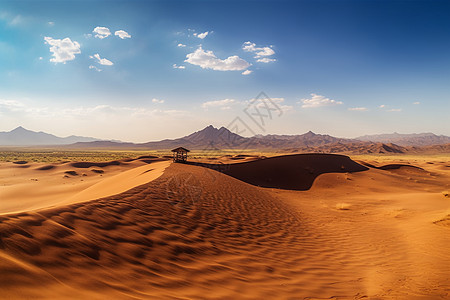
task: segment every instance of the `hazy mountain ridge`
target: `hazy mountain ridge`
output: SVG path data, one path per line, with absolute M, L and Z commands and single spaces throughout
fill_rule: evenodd
M 443 135 L 436 135 L 432 133 L 426 133 L 400 134 L 395 132 L 391 134 L 386 134 L 366 135 L 359 137 L 356 139 L 363 141 L 379 142 L 384 143 L 394 143 L 398 145 L 405 146 L 429 146 L 434 145 L 445 144 L 450 143 L 450 137 Z
M 392 143 L 386 144 L 382 143 L 360 142 L 351 142 L 349 143 L 336 143 L 325 145 L 313 147 L 309 147 L 291 148 L 281 150 L 280 153 L 306 153 L 304 152 L 313 153 L 335 153 L 358 154 L 385 154 L 402 153 L 406 153 L 412 150 Z M 414 149 L 418 152 L 420 152 L 421 148 Z
M 85 137 L 72 135 L 67 137 L 60 137 L 40 131 L 40 132 L 31 131 L 19 126 L 13 130 L 6 132 L 0 132 L 0 146 L 41 146 L 62 145 L 66 145 L 73 144 L 79 142 L 92 142 L 99 141 L 102 139 L 98 139 L 90 137 Z

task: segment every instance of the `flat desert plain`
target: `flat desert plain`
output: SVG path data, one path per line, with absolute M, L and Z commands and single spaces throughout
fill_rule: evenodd
M 100 163 L 70 162 L 55 164 L 20 162 L 0 162 L 0 298 L 5 299 L 450 299 L 450 156 L 348 156 L 327 154 L 299 154 L 266 158 L 250 157 L 226 157 L 183 164 L 151 157 Z

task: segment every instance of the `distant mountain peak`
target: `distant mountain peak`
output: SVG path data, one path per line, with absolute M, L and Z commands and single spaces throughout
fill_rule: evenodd
M 30 131 L 21 126 L 18 126 L 18 127 L 12 130 L 11 132 L 26 131 Z

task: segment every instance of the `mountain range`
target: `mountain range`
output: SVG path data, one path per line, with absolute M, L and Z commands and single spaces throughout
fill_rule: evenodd
M 180 146 L 196 150 L 241 149 L 255 149 L 288 152 L 328 152 L 367 153 L 402 153 L 410 151 L 418 151 L 416 147 L 430 147 L 434 145 L 444 145 L 428 149 L 447 149 L 450 142 L 450 137 L 431 133 L 413 134 L 398 134 L 368 135 L 353 139 L 338 138 L 329 135 L 317 134 L 310 131 L 300 135 L 259 135 L 251 137 L 244 137 L 230 131 L 226 127 L 216 128 L 210 125 L 203 129 L 181 138 L 142 143 L 131 143 L 112 140 L 108 141 L 88 137 L 72 136 L 63 138 L 42 132 L 35 132 L 19 127 L 9 132 L 0 132 L 0 146 L 5 145 L 25 146 L 33 145 L 40 146 L 44 145 L 48 146 L 55 145 L 76 149 L 127 149 L 150 150 L 162 150 L 174 148 Z
M 293 147 L 314 147 L 337 143 L 357 142 L 356 140 L 336 138 L 329 135 L 316 134 L 311 131 L 301 135 L 273 135 L 246 137 L 241 136 L 230 131 L 224 127 L 218 128 L 209 125 L 203 129 L 181 138 L 136 144 L 130 143 L 92 142 L 79 142 L 69 146 L 76 148 L 109 148 L 113 146 L 120 148 L 152 149 L 156 150 L 165 149 L 169 149 L 181 146 L 185 147 L 189 149 L 204 150 L 231 149 L 259 149 L 274 150 Z
M 80 142 L 90 142 L 100 140 L 94 138 L 88 137 L 74 136 L 74 135 L 67 137 L 60 137 L 50 134 L 43 132 L 37 132 L 28 130 L 20 126 L 9 132 L 0 132 L 0 146 L 31 146 L 58 145 L 66 145 L 75 143 Z
M 400 134 L 395 132 L 391 134 L 387 134 L 367 135 L 355 138 L 362 141 L 366 141 L 388 143 L 394 143 L 401 146 L 426 146 L 450 143 L 450 137 L 442 135 L 436 135 L 432 133 L 406 134 Z

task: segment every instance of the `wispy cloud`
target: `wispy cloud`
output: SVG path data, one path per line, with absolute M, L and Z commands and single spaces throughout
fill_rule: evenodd
M 165 115 L 178 116 L 187 114 L 187 111 L 169 109 L 165 110 L 146 107 L 117 106 L 107 105 L 99 105 L 84 107 L 83 106 L 70 108 L 34 106 L 26 105 L 23 102 L 14 100 L 6 100 L 0 99 L 0 113 L 12 113 L 10 112 L 18 113 L 32 117 L 36 117 L 40 118 L 44 115 L 47 117 L 75 118 L 90 119 L 97 119 L 99 115 L 106 116 L 111 116 L 113 115 L 125 117 L 142 116 L 148 116 Z M 162 100 L 155 99 L 159 101 L 164 101 Z
M 109 60 L 105 58 L 101 58 L 99 54 L 95 54 L 92 56 L 90 56 L 90 58 L 95 59 L 97 59 L 97 62 L 102 65 L 109 66 L 111 66 L 115 64 Z
M 173 68 L 178 69 L 185 69 L 185 66 L 182 65 L 178 66 L 177 64 L 173 64 Z
M 250 70 L 246 70 L 242 72 L 242 75 L 248 75 L 254 72 Z
M 200 33 L 194 33 L 193 35 L 200 39 L 204 39 L 209 33 L 207 30 L 206 32 Z
M 412 103 L 415 105 L 419 105 L 422 104 L 418 101 Z
M 390 112 L 400 112 L 403 110 L 400 108 L 393 108 L 386 111 Z
M 115 36 L 117 36 L 122 39 L 131 38 L 131 35 L 125 31 L 123 30 L 117 30 L 119 31 L 115 31 Z
M 25 109 L 25 105 L 22 103 L 18 101 L 14 100 L 10 100 L 0 99 L 0 114 L 7 114 L 11 112 L 22 111 Z
M 213 51 L 203 50 L 201 46 L 198 49 L 191 53 L 187 54 L 185 62 L 195 65 L 199 66 L 204 69 L 209 69 L 221 71 L 240 71 L 244 70 L 252 65 L 238 56 L 230 56 L 223 60 L 216 57 Z
M 264 57 L 265 58 L 261 58 L 257 59 L 257 62 L 267 63 L 274 62 L 277 60 L 275 59 Z
M 103 70 L 101 69 L 100 69 L 97 67 L 93 65 L 90 65 L 89 68 L 90 69 L 94 70 L 98 72 L 101 72 Z
M 291 111 L 295 108 L 293 106 L 284 104 L 285 102 L 285 98 L 280 97 L 276 97 L 274 98 L 270 98 L 271 102 L 272 101 L 279 106 L 280 109 L 285 112 Z M 261 103 L 258 105 L 265 108 L 265 105 L 267 104 Z
M 383 104 L 378 107 L 380 108 L 385 108 L 387 106 Z
M 181 110 L 170 110 L 154 109 L 143 107 L 128 107 L 122 106 L 100 105 L 89 107 L 81 107 L 61 110 L 62 113 L 67 116 L 78 117 L 76 116 L 85 117 L 98 117 L 98 114 L 105 116 L 123 116 L 124 114 L 130 117 L 145 116 L 166 115 L 170 115 L 174 116 L 187 114 L 186 112 Z
M 242 49 L 247 52 L 251 52 L 255 54 L 254 58 L 256 58 L 258 62 L 267 63 L 276 61 L 276 59 L 272 58 L 268 58 L 271 56 L 275 54 L 275 52 L 271 47 L 265 46 L 261 47 L 257 47 L 256 44 L 249 41 L 248 41 L 243 44 Z
M 186 47 L 186 45 L 181 43 L 180 43 L 176 46 L 181 47 Z
M 153 97 L 152 102 L 158 104 L 162 104 L 166 101 L 165 100 L 154 98 Z
M 348 108 L 349 111 L 368 111 L 368 108 L 364 107 L 355 107 L 351 108 Z
M 26 23 L 26 18 L 23 16 L 19 14 L 12 14 L 5 11 L 1 11 L 3 12 L 0 12 L 0 20 L 3 20 L 9 26 L 13 27 L 23 25 Z
M 319 95 L 312 93 L 310 98 L 305 99 L 301 99 L 299 103 L 303 104 L 302 105 L 302 108 L 314 108 L 326 106 L 331 106 L 340 105 L 344 103 L 342 101 L 338 101 Z
M 111 35 L 109 28 L 105 27 L 95 27 L 93 31 L 95 33 L 95 37 L 102 39 L 106 38 Z
M 219 108 L 223 110 L 226 110 L 231 108 L 231 104 L 232 105 L 239 103 L 234 99 L 223 99 L 221 100 L 217 100 L 209 101 L 202 103 L 202 108 L 206 109 L 211 108 Z
M 50 51 L 52 54 L 53 58 L 50 59 L 51 62 L 60 63 L 64 64 L 68 61 L 75 60 L 75 55 L 81 53 L 79 42 L 73 41 L 69 38 L 59 39 L 54 39 L 51 37 L 44 37 L 45 43 L 51 46 Z

